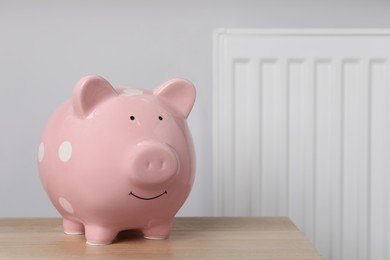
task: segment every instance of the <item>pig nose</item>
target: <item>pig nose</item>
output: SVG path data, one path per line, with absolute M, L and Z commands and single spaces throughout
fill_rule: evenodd
M 163 143 L 151 141 L 145 141 L 136 145 L 131 161 L 131 180 L 134 185 L 141 188 L 150 189 L 154 189 L 170 182 L 177 174 L 179 165 L 176 153 L 171 147 Z

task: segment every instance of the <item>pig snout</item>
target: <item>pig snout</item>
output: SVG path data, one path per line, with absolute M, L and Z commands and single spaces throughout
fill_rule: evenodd
M 176 152 L 171 147 L 166 144 L 152 141 L 144 141 L 137 144 L 132 154 L 131 163 L 131 171 L 130 173 L 132 184 L 141 188 L 152 189 L 160 187 L 165 184 L 169 183 L 178 173 L 179 164 Z

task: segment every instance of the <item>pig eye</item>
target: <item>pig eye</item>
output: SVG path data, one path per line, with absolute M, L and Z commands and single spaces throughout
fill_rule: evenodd
M 135 117 L 134 116 L 130 116 L 130 120 L 135 120 Z
M 164 119 L 162 118 L 164 117 L 160 116 L 157 118 L 161 121 Z

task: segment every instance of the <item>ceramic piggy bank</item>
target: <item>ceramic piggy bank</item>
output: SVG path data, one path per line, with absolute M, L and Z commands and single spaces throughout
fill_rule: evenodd
M 44 187 L 51 201 L 62 216 L 64 232 L 68 234 L 85 234 L 88 244 L 99 245 L 111 243 L 119 231 L 131 229 L 139 229 L 145 238 L 156 239 L 166 238 L 170 235 L 173 218 L 188 196 L 194 180 L 195 168 L 195 157 L 193 145 L 186 121 L 195 100 L 195 89 L 191 83 L 182 79 L 171 79 L 153 90 L 121 87 L 115 89 L 103 78 L 96 76 L 87 76 L 78 81 L 71 98 L 55 112 L 45 127 L 39 144 L 38 155 L 39 174 Z

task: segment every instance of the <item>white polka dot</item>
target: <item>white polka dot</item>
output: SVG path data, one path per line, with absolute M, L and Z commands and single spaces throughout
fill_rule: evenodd
M 130 96 L 134 95 L 138 95 L 143 94 L 143 91 L 138 89 L 126 89 L 122 91 L 124 92 L 123 93 L 127 94 L 125 95 L 130 95 Z
M 65 162 L 69 161 L 72 155 L 72 146 L 70 142 L 68 141 L 64 141 L 60 146 L 58 152 L 59 157 L 61 161 Z
M 69 213 L 72 214 L 74 213 L 74 210 L 72 206 L 67 200 L 62 197 L 60 197 L 59 200 L 59 202 L 63 209 Z
M 42 143 L 40 143 L 38 151 L 38 161 L 41 162 L 43 161 L 44 155 L 44 144 Z

